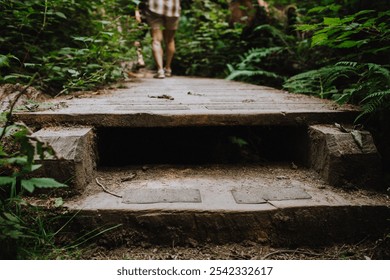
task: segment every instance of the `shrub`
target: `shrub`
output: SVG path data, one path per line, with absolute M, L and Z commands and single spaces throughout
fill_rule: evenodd
M 118 9 L 114 9 L 117 0 L 80 1 L 66 0 L 38 0 L 14 1 L 2 0 L 0 6 L 0 83 L 27 83 L 33 74 L 37 71 L 38 75 L 33 84 L 49 93 L 56 94 L 69 91 L 90 89 L 116 80 L 122 77 L 120 62 L 132 54 L 132 42 L 141 35 L 133 17 L 125 14 L 118 14 Z M 127 25 L 120 29 L 120 24 Z

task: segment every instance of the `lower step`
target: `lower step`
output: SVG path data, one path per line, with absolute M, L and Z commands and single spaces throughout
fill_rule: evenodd
M 386 196 L 360 191 L 346 192 L 332 187 L 324 183 L 315 172 L 286 164 L 275 164 L 271 166 L 205 166 L 201 167 L 165 166 L 136 167 L 98 171 L 96 175 L 97 180 L 88 186 L 84 195 L 65 204 L 69 209 L 78 213 L 73 221 L 74 230 L 90 230 L 104 226 L 123 225 L 104 235 L 104 242 L 115 244 L 136 244 L 143 241 L 161 244 L 186 244 L 194 242 L 206 242 L 223 243 L 247 240 L 274 245 L 290 246 L 303 245 L 319 245 L 342 241 L 354 242 L 369 237 L 376 237 L 389 232 L 390 203 Z

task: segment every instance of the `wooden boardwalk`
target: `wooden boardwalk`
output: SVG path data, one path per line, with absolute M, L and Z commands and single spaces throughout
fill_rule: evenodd
M 88 125 L 96 127 L 159 127 L 192 126 L 254 125 L 302 125 L 316 123 L 349 122 L 356 116 L 357 110 L 349 106 L 339 106 L 333 102 L 303 95 L 292 94 L 272 88 L 219 79 L 180 77 L 161 79 L 143 78 L 126 84 L 127 88 L 114 90 L 110 93 L 82 98 L 64 99 L 58 109 L 33 112 L 20 112 L 16 114 L 18 119 L 30 124 L 69 124 Z

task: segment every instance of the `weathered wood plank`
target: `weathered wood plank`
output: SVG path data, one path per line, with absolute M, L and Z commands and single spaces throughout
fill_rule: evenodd
M 103 95 L 98 95 L 86 98 L 75 98 L 68 100 L 60 100 L 64 103 L 59 109 L 35 112 L 23 112 L 17 113 L 17 118 L 29 124 L 46 123 L 62 124 L 67 123 L 86 125 L 116 127 L 114 126 L 129 127 L 190 126 L 241 125 L 289 125 L 351 121 L 357 114 L 357 109 L 350 106 L 339 106 L 332 101 L 301 95 L 292 94 L 272 88 L 218 79 L 178 77 L 162 80 L 154 79 L 142 79 L 135 83 L 129 83 L 127 89 L 119 89 Z

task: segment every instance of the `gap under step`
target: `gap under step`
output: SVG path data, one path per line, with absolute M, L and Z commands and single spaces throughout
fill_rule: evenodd
M 120 243 L 134 243 L 144 240 L 154 243 L 187 243 L 194 239 L 198 241 L 222 243 L 246 240 L 283 245 L 316 245 L 343 240 L 353 240 L 383 234 L 389 227 L 388 217 L 390 216 L 389 202 L 384 196 L 376 195 L 363 191 L 347 192 L 332 187 L 324 183 L 315 172 L 294 166 L 290 163 L 274 164 L 265 166 L 253 165 L 242 166 L 224 165 L 184 166 L 161 165 L 100 169 L 95 176 L 98 180 L 88 185 L 83 195 L 65 203 L 71 211 L 80 211 L 74 222 L 77 229 L 88 227 L 122 224 L 120 231 L 109 234 L 105 237 Z M 110 192 L 104 192 L 103 187 Z

